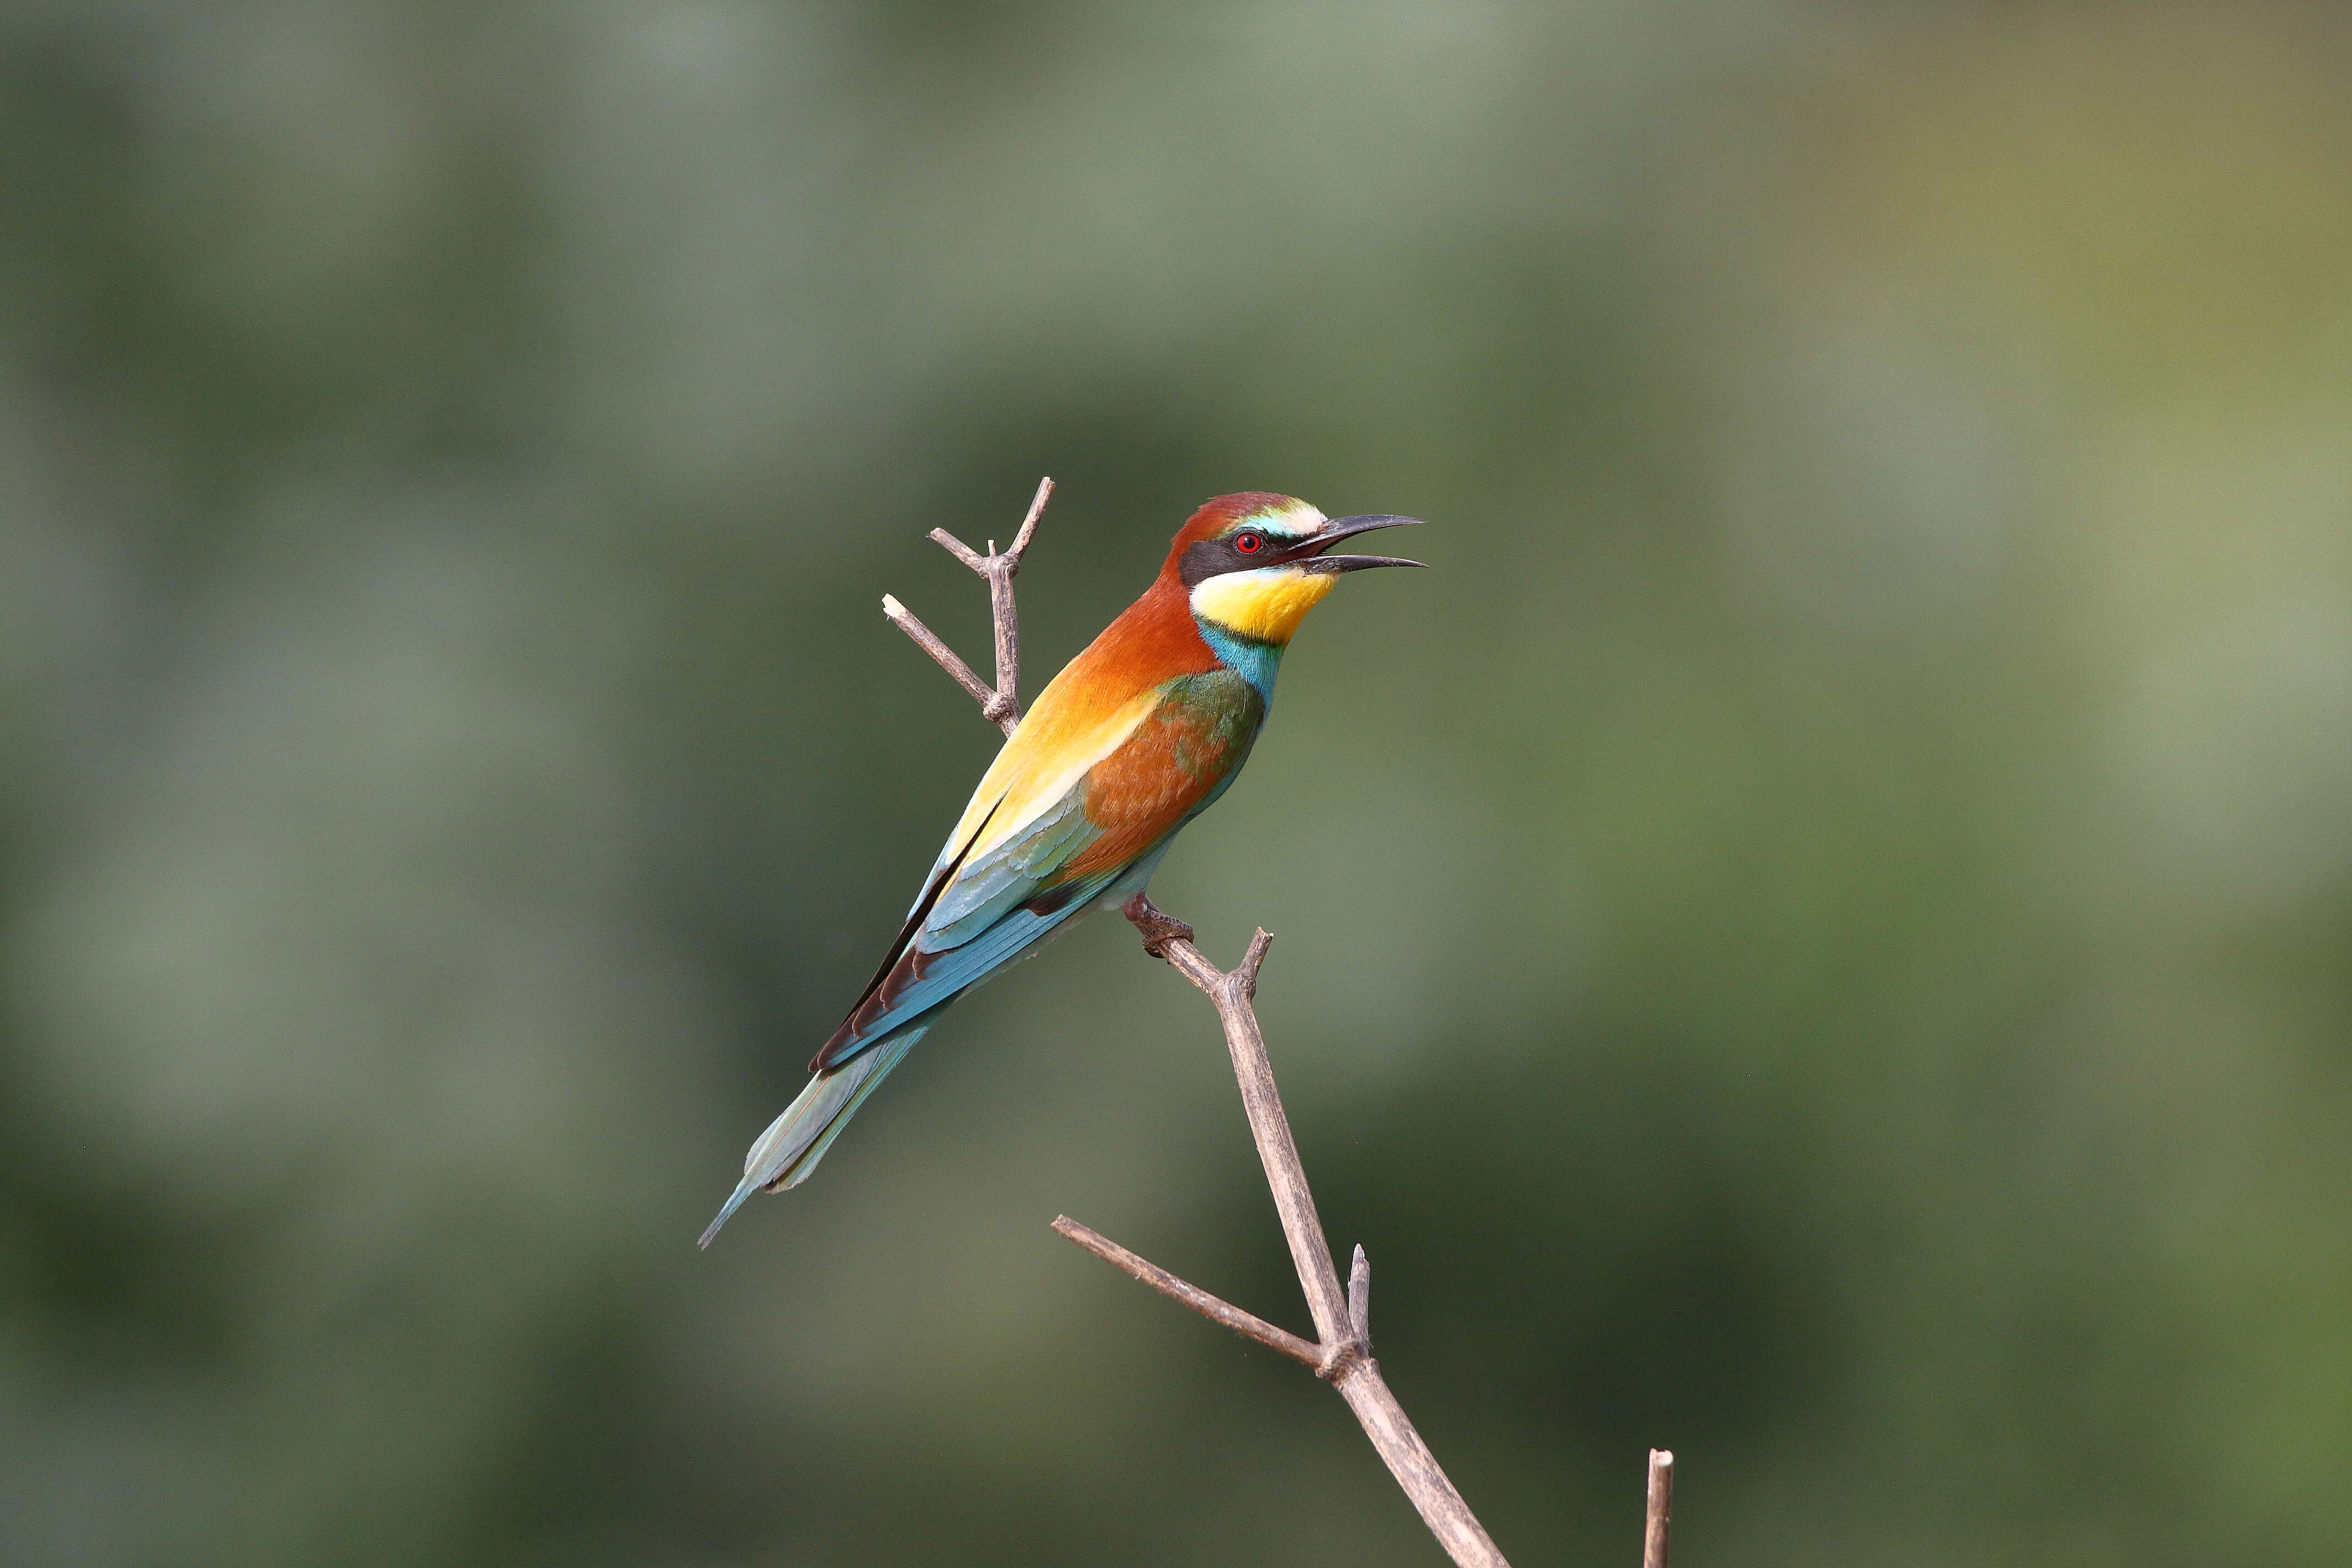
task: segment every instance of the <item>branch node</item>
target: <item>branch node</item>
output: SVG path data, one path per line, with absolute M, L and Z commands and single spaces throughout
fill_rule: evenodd
M 1358 1341 L 1349 1338 L 1332 1345 L 1320 1347 L 1320 1358 L 1315 1367 L 1316 1377 L 1336 1385 L 1370 1367 L 1373 1363 L 1364 1346 Z

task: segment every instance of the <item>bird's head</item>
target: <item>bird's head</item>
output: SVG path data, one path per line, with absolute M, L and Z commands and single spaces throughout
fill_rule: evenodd
M 1217 498 L 1198 510 L 1175 537 L 1164 571 L 1183 585 L 1195 617 L 1251 641 L 1279 646 L 1287 642 L 1307 613 L 1328 593 L 1341 573 L 1374 567 L 1422 565 L 1419 562 L 1382 556 L 1324 553 L 1341 540 L 1378 529 L 1419 523 L 1419 519 L 1384 514 L 1327 518 L 1315 507 L 1296 498 L 1264 492 L 1246 492 Z

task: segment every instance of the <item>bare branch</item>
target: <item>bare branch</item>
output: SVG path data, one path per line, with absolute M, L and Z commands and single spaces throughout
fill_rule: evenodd
M 1042 478 L 1023 523 L 1008 553 L 1012 562 L 1011 574 L 1017 574 L 1019 561 L 1028 548 L 1054 488 L 1054 482 L 1049 477 Z
M 997 556 L 992 551 L 986 574 L 990 584 L 997 684 L 994 705 L 989 716 L 1002 722 L 1017 725 L 1020 715 L 1018 618 L 1012 580 L 1018 564 L 1017 558 Z
M 1256 930 L 1234 972 L 1245 999 L 1254 999 L 1260 972 L 1272 942 L 1272 935 L 1261 928 Z
M 1216 968 L 1187 937 L 1159 937 L 1160 953 L 1212 999 L 1222 1019 L 1244 1105 L 1320 1342 L 1329 1346 L 1352 1340 L 1344 1294 L 1286 1120 L 1260 1029 L 1239 971 L 1230 976 Z M 1140 895 L 1129 906 L 1131 915 L 1137 902 L 1159 923 L 1170 920 Z M 1261 963 L 1271 936 L 1252 942 Z
M 1053 1221 L 1052 1229 L 1132 1277 L 1222 1325 L 1316 1370 L 1324 1361 L 1320 1347 L 1260 1319 L 1180 1279 L 1065 1215 Z
M 942 528 L 933 528 L 928 535 L 974 571 L 986 574 L 985 557 L 971 550 L 954 536 Z
M 951 648 L 891 595 L 882 596 L 886 616 L 938 662 L 943 669 L 982 705 L 984 714 L 995 699 L 995 693 Z M 1008 736 L 1017 720 L 1002 723 Z
M 1674 1476 L 1674 1457 L 1671 1451 L 1652 1449 L 1649 1455 L 1643 1568 L 1669 1568 L 1668 1548 Z
M 885 614 L 933 658 L 981 706 L 984 716 L 1011 736 L 1020 721 L 1017 612 L 1012 584 L 1023 554 L 1030 544 L 1054 485 L 1048 478 L 1042 479 L 1010 552 L 1000 554 L 992 547 L 986 555 L 975 552 L 944 529 L 933 529 L 929 535 L 962 563 L 986 579 L 990 584 L 996 681 L 992 689 L 940 639 L 891 595 L 884 595 Z
M 1231 974 L 1217 969 L 1194 944 L 1191 929 L 1137 894 L 1123 910 L 1144 935 L 1147 951 L 1163 958 L 1209 997 L 1221 1017 L 1247 1116 L 1318 1333 L 1316 1371 L 1345 1398 L 1376 1450 L 1440 1543 L 1461 1568 L 1507 1568 L 1508 1564 L 1444 1473 L 1384 1382 L 1335 1268 L 1281 1102 L 1252 1000 L 1256 974 L 1272 938 L 1260 930 L 1242 963 Z M 1368 1318 L 1369 1264 L 1350 1272 L 1360 1279 Z
M 1370 1267 L 1367 1253 L 1360 1243 L 1354 1250 L 1348 1290 L 1348 1300 L 1350 1321 L 1356 1338 L 1369 1351 L 1370 1339 L 1369 1325 Z
M 999 554 L 992 539 L 987 554 L 977 552 L 944 529 L 933 529 L 929 536 L 989 582 L 994 641 L 996 683 L 992 690 L 975 691 L 986 716 L 1011 735 L 1019 721 L 1019 664 L 1017 609 L 1012 584 L 1054 488 L 1050 476 L 1042 479 L 1010 551 Z

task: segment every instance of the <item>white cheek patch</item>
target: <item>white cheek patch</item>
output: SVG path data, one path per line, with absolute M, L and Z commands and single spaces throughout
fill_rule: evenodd
M 1205 579 L 1192 590 L 1190 600 L 1194 614 L 1249 638 L 1278 644 L 1287 642 L 1308 610 L 1332 590 L 1337 577 L 1329 573 L 1308 574 L 1295 565 L 1281 565 L 1221 574 Z

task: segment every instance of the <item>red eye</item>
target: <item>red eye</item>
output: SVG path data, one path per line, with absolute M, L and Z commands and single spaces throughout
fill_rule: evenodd
M 1255 554 L 1262 549 L 1265 542 L 1262 536 L 1255 531 L 1243 531 L 1234 538 L 1234 547 L 1243 554 Z

